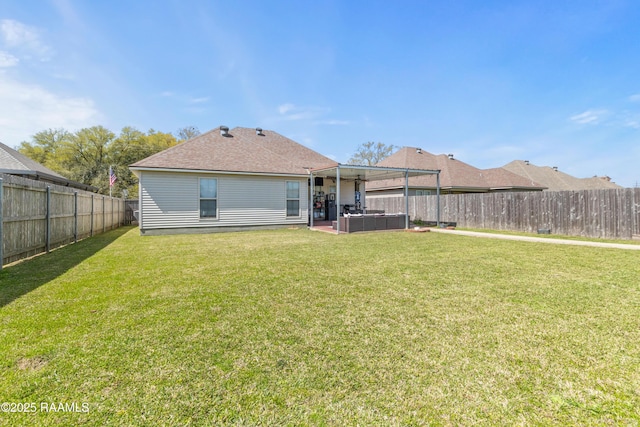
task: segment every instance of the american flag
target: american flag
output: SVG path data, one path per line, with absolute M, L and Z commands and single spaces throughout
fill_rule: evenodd
M 110 165 L 109 172 L 109 186 L 112 187 L 116 181 L 117 179 L 117 178 L 111 166 Z

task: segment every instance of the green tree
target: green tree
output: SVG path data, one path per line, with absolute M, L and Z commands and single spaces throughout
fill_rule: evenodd
M 72 180 L 97 187 L 102 194 L 109 194 L 110 188 L 114 196 L 121 196 L 127 193 L 129 197 L 137 197 L 138 180 L 127 166 L 179 143 L 174 135 L 150 129 L 146 134 L 132 127 L 124 127 L 118 136 L 102 126 L 95 126 L 70 133 L 63 129 L 50 129 L 36 133 L 30 142 L 22 142 L 18 149 L 23 154 Z M 109 187 L 109 167 L 112 167 L 117 179 L 113 187 Z
M 113 194 L 124 194 L 123 189 L 129 198 L 136 198 L 138 194 L 138 178 L 130 171 L 128 166 L 140 160 L 178 144 L 178 140 L 172 134 L 160 132 L 150 129 L 147 135 L 131 127 L 125 127 L 114 141 L 110 147 L 110 164 L 113 168 L 114 172 L 118 178 L 113 188 Z
M 110 145 L 115 138 L 115 134 L 102 126 L 95 126 L 88 128 L 84 128 L 73 134 L 69 141 L 64 144 L 62 150 L 62 161 L 67 172 L 66 176 L 72 180 L 98 187 L 100 193 L 105 194 L 109 193 L 108 179 L 109 163 L 109 151 Z
M 30 158 L 47 167 L 52 170 L 56 171 L 62 168 L 60 162 L 61 150 L 64 145 L 70 141 L 72 135 L 64 129 L 48 129 L 37 133 L 32 138 L 32 142 L 22 142 L 18 148 L 18 151 Z
M 380 142 L 375 143 L 373 142 L 368 142 L 360 145 L 347 163 L 353 165 L 359 165 L 372 166 L 376 164 L 393 153 L 396 147 L 392 145 L 386 145 Z

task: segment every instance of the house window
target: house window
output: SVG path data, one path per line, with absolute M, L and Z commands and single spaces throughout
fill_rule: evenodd
M 217 179 L 201 178 L 200 181 L 200 218 L 217 218 Z
M 286 217 L 296 217 L 300 216 L 300 182 L 296 181 L 286 181 L 286 206 L 287 210 Z
M 431 195 L 431 191 L 429 190 L 416 190 L 416 196 Z

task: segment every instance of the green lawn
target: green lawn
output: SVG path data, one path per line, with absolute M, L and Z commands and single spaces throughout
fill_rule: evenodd
M 302 229 L 201 235 L 140 237 L 135 229 L 119 229 L 0 271 L 0 401 L 14 404 L 3 408 L 36 408 L 32 413 L 0 412 L 0 425 L 112 425 L 116 426 L 241 425 L 588 425 L 637 426 L 640 421 L 640 256 L 635 251 L 529 243 L 429 233 L 384 232 L 336 236 Z M 44 411 L 52 406 L 77 412 Z

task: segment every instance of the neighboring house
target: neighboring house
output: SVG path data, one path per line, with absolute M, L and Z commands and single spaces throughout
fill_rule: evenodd
M 557 167 L 550 167 L 546 166 L 542 167 L 534 165 L 527 161 L 515 160 L 502 167 L 504 169 L 528 179 L 538 182 L 547 187 L 547 191 L 580 190 L 605 189 L 623 188 L 613 182 L 608 177 L 578 178 L 559 171 Z
M 501 168 L 481 170 L 454 158 L 453 155 L 435 155 L 416 147 L 404 147 L 378 163 L 377 166 L 440 170 L 440 185 L 442 194 L 471 193 L 481 193 L 503 191 L 542 191 L 545 186 Z M 371 181 L 366 183 L 366 194 L 367 198 L 394 195 L 402 195 L 404 191 L 404 179 L 386 179 L 388 180 Z M 427 195 L 436 193 L 436 177 L 432 175 L 423 175 L 409 178 L 409 195 Z
M 95 187 L 70 180 L 0 142 L 0 173 L 18 176 L 64 186 L 71 187 L 94 192 L 99 190 Z
M 129 167 L 139 179 L 139 223 L 141 234 L 187 233 L 222 231 L 251 228 L 272 228 L 307 224 L 309 216 L 309 169 L 333 166 L 336 162 L 273 131 L 263 131 L 259 128 L 236 128 L 230 130 L 222 126 L 133 164 Z

